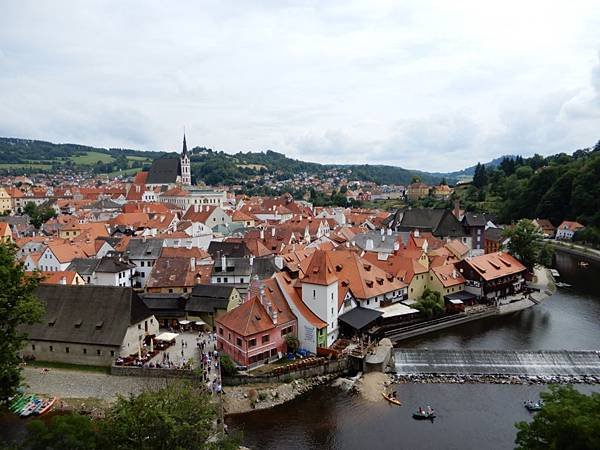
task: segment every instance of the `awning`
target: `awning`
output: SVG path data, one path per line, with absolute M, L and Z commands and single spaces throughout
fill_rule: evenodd
M 412 314 L 418 313 L 419 311 L 404 304 L 398 302 L 386 307 L 381 307 L 377 309 L 382 313 L 384 318 L 395 317 Z
M 155 338 L 155 340 L 160 341 L 171 341 L 175 339 L 175 338 L 180 335 L 176 333 L 175 333 L 166 332 L 162 333 Z
M 179 324 L 182 325 L 186 325 L 190 324 L 190 321 L 188 320 L 178 320 Z
M 202 321 L 203 320 L 199 320 L 195 322 L 195 325 L 206 325 L 206 322 Z
M 455 293 L 449 294 L 445 296 L 445 299 L 452 303 L 452 300 L 460 300 L 462 304 L 463 303 L 467 301 L 471 301 L 476 300 L 477 296 L 474 294 L 470 293 L 466 291 L 460 291 Z
M 356 330 L 360 330 L 367 326 L 378 318 L 384 314 L 379 311 L 375 310 L 361 307 L 356 307 L 351 310 L 345 313 L 338 317 L 338 320 L 348 325 Z
M 457 305 L 464 304 L 464 302 L 462 300 L 458 299 L 449 299 L 449 302 L 452 304 Z

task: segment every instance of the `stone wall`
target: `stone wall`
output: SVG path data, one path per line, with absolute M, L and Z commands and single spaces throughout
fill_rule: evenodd
M 250 375 L 239 375 L 228 377 L 223 377 L 223 385 L 228 386 L 256 383 L 275 383 L 286 382 L 301 378 L 308 378 L 330 374 L 340 374 L 349 370 L 350 366 L 349 358 L 342 359 L 328 362 L 322 365 L 301 369 L 281 375 L 271 375 L 267 374 L 254 376 Z
M 111 375 L 120 376 L 133 376 L 151 378 L 186 378 L 191 379 L 197 377 L 194 371 L 179 369 L 156 368 L 112 365 L 110 371 Z
M 59 342 L 45 341 L 29 340 L 21 351 L 21 355 L 26 358 L 33 358 L 38 361 L 58 362 L 62 363 L 101 366 L 109 367 L 118 353 L 119 348 L 107 346 L 88 344 L 79 344 Z

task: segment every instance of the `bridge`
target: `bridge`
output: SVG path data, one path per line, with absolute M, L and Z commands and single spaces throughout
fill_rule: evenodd
M 521 351 L 499 350 L 436 350 L 396 349 L 394 353 L 395 371 L 399 374 L 478 375 L 550 376 L 595 376 L 600 377 L 600 351 Z

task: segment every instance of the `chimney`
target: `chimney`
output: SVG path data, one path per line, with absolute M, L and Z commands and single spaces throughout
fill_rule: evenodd
M 198 211 L 198 206 L 196 203 L 194 206 L 194 212 L 197 213 Z
M 263 240 L 264 240 L 265 237 L 264 233 L 264 229 L 261 228 L 260 231 L 260 239 Z
M 60 279 L 60 284 L 62 285 L 66 285 L 67 283 L 66 277 L 64 276 L 63 275 Z
M 414 236 L 414 237 L 418 238 L 420 235 L 420 233 L 418 229 L 416 229 L 413 234 Z
M 460 220 L 460 199 L 456 198 L 454 204 L 454 214 L 456 218 L 456 219 Z
M 452 278 L 456 279 L 458 275 L 456 269 L 453 269 L 452 274 Z
M 385 232 L 386 231 L 382 228 L 381 227 L 380 232 L 381 236 L 383 236 Z
M 390 236 L 392 235 L 392 231 L 391 228 L 388 228 L 387 231 L 387 235 Z
M 400 247 L 400 245 L 398 241 L 395 241 L 394 244 L 394 251 L 398 251 Z
M 370 251 L 368 250 L 373 250 L 374 246 L 373 240 L 371 239 L 367 239 L 366 242 L 365 250 Z
M 224 255 L 221 256 L 221 261 L 222 271 L 226 271 L 226 256 Z
M 190 271 L 195 271 L 196 265 L 196 259 L 195 257 L 191 257 L 190 260 Z
M 146 243 L 146 239 L 147 239 L 145 234 L 142 238 L 143 243 Z
M 275 237 L 275 231 L 276 231 L 274 227 L 271 229 L 271 236 L 274 237 Z

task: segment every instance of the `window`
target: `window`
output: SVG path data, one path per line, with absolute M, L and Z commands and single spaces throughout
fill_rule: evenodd
M 83 354 L 87 354 L 87 349 L 85 348 L 83 348 Z
M 228 277 L 224 277 L 223 280 L 224 283 L 228 283 Z
M 237 337 L 239 338 L 236 338 L 236 344 L 239 348 L 240 347 L 242 346 L 242 342 L 241 338 Z
M 138 329 L 142 330 L 141 329 L 141 324 L 138 324 Z
M 144 261 L 141 261 L 140 263 L 140 267 L 144 267 Z
M 257 346 L 256 345 L 256 340 L 255 338 L 250 340 L 249 341 L 248 346 L 251 347 Z
M 270 339 L 269 340 L 269 335 L 263 335 L 261 340 L 262 340 L 263 345 L 264 343 L 268 343 Z
M 332 306 L 331 310 L 331 314 L 334 315 L 334 309 Z
M 317 291 L 313 290 L 313 299 L 316 298 L 316 292 Z
M 370 299 L 367 299 L 367 302 L 366 302 L 368 306 L 370 303 Z
M 69 353 L 69 349 L 70 351 L 69 347 L 66 347 L 65 350 L 66 353 Z
M 32 351 L 35 351 L 35 344 L 32 344 L 31 348 L 32 346 Z
M 221 283 L 221 278 L 219 277 L 217 277 L 217 283 Z
M 115 352 L 116 351 L 112 350 L 110 352 L 111 357 L 114 357 L 115 356 Z
M 102 355 L 102 352 L 99 348 L 97 351 L 97 355 L 100 356 Z
M 219 334 L 222 335 L 223 335 L 223 328 L 221 327 L 219 327 Z

